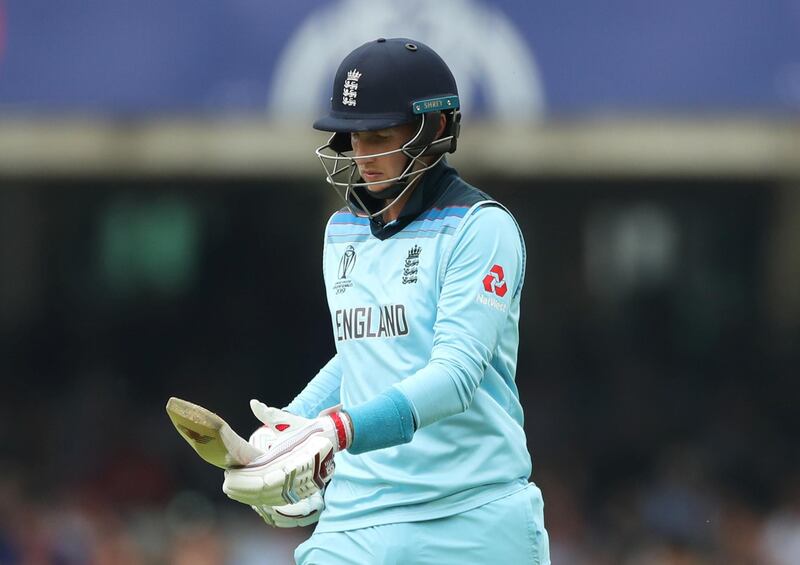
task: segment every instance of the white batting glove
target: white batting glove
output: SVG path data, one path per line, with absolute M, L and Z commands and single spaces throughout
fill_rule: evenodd
M 263 520 L 269 525 L 273 527 L 284 528 L 303 527 L 316 523 L 319 519 L 321 513 L 325 506 L 323 495 L 320 491 L 295 504 L 279 506 L 252 506 L 253 510 L 260 515 Z
M 280 432 L 264 454 L 245 466 L 226 470 L 223 490 L 230 498 L 255 507 L 278 506 L 296 503 L 322 491 L 331 478 L 334 469 L 333 460 L 334 453 L 349 446 L 352 440 L 352 428 L 348 415 L 335 409 L 324 411 L 316 419 L 305 419 L 266 405 L 253 399 L 251 405 L 254 415 L 276 432 Z
M 308 498 L 297 503 L 279 506 L 252 506 L 253 509 L 269 526 L 283 528 L 304 527 L 315 523 L 319 520 L 320 514 L 325 507 L 323 493 L 319 492 L 312 495 Z M 249 438 L 249 443 L 260 450 L 266 452 L 275 441 L 280 433 L 288 429 L 282 424 L 280 432 L 265 414 L 262 420 L 264 424 L 255 431 Z

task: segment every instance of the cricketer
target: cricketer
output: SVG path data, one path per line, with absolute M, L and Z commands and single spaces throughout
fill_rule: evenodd
M 317 523 L 314 534 L 294 552 L 298 564 L 550 564 L 541 490 L 529 480 L 532 468 L 523 427 L 523 413 L 515 380 L 519 339 L 518 326 L 526 257 L 523 236 L 510 211 L 485 193 L 463 181 L 444 156 L 456 150 L 461 115 L 456 81 L 445 62 L 429 46 L 408 38 L 377 39 L 355 48 L 341 63 L 335 75 L 329 113 L 314 123 L 314 128 L 332 133 L 328 143 L 316 150 L 329 184 L 341 194 L 347 205 L 330 217 L 324 234 L 323 272 L 336 353 L 286 408 L 278 409 L 253 400 L 251 409 L 264 424 L 249 440 L 265 452 L 254 464 L 226 470 L 223 489 L 229 497 L 253 507 L 269 524 L 284 527 Z

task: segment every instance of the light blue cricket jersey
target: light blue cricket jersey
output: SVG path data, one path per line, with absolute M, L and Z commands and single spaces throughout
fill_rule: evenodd
M 433 519 L 471 509 L 525 487 L 531 470 L 515 376 L 519 338 L 518 323 L 525 262 L 524 244 L 518 226 L 508 211 L 462 180 L 444 161 L 426 173 L 396 224 L 378 226 L 344 208 L 332 216 L 326 228 L 323 261 L 324 278 L 337 353 L 288 408 L 311 418 L 321 409 L 341 401 L 345 409 L 367 402 L 394 386 L 410 401 L 418 428 L 409 443 L 359 454 L 343 452 L 336 455 L 336 472 L 325 493 L 326 507 L 317 526 L 317 532 L 339 531 L 389 523 Z

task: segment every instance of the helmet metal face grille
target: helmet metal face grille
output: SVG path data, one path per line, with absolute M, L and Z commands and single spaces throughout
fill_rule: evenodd
M 381 215 L 402 198 L 420 176 L 440 162 L 446 151 L 441 148 L 450 146 L 453 139 L 452 135 L 429 141 L 422 139 L 426 124 L 426 115 L 422 115 L 419 128 L 414 136 L 398 149 L 380 153 L 358 156 L 352 155 L 352 150 L 341 152 L 334 150 L 331 146 L 336 134 L 332 135 L 326 144 L 314 150 L 326 173 L 326 180 L 337 192 L 356 215 L 365 216 L 371 219 Z M 399 175 L 391 178 L 368 182 L 362 179 L 358 170 L 358 161 L 393 155 L 403 153 L 408 159 L 407 165 Z M 354 189 L 386 184 L 403 185 L 402 189 L 398 194 L 393 190 L 385 208 L 372 212 Z M 439 154 L 430 164 L 422 160 L 423 156 Z M 373 195 L 377 198 L 381 198 L 380 193 Z

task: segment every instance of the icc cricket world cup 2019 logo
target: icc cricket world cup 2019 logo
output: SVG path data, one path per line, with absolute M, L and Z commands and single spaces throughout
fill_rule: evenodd
M 356 262 L 356 253 L 354 248 L 352 245 L 348 245 L 339 262 L 338 275 L 338 279 L 334 286 L 336 294 L 343 294 L 347 289 L 353 285 L 352 281 L 348 277 L 353 270 Z
M 352 245 L 348 245 L 340 261 L 339 268 L 339 279 L 341 280 L 346 279 L 348 274 L 352 272 L 356 259 L 355 251 Z

